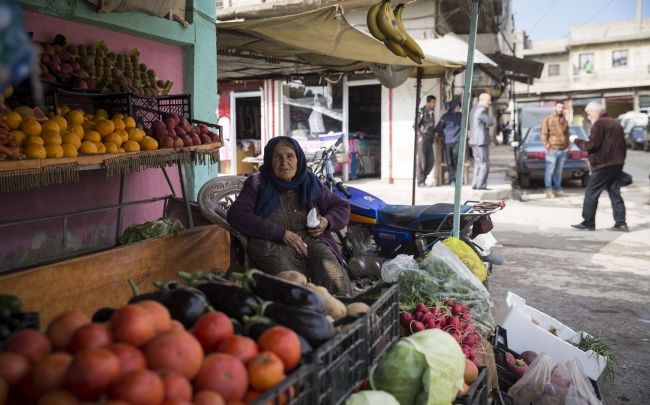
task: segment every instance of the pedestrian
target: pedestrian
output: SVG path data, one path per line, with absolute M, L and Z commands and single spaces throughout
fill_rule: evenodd
M 555 111 L 543 119 L 541 127 L 540 140 L 547 151 L 545 161 L 545 173 L 544 178 L 546 193 L 546 198 L 564 197 L 568 195 L 563 192 L 561 188 L 563 168 L 568 152 L 571 148 L 570 136 L 568 123 L 564 115 L 564 101 L 557 101 L 555 105 Z
M 454 186 L 456 179 L 456 170 L 458 161 L 458 157 L 460 136 L 462 113 L 460 112 L 461 108 L 460 102 L 454 100 L 450 101 L 448 111 L 442 116 L 435 129 L 436 133 L 443 138 L 444 146 L 444 154 L 447 165 L 449 184 Z
M 489 190 L 487 187 L 487 179 L 489 172 L 489 148 L 491 140 L 488 128 L 494 125 L 494 120 L 489 116 L 488 109 L 492 102 L 490 94 L 482 93 L 479 97 L 479 103 L 471 109 L 469 118 L 470 122 L 470 130 L 469 145 L 471 146 L 474 159 L 474 176 L 472 182 L 472 189 Z
M 591 173 L 585 192 L 582 215 L 583 222 L 571 227 L 582 230 L 595 230 L 595 216 L 599 197 L 603 190 L 607 190 L 611 201 L 615 223 L 614 227 L 607 229 L 611 231 L 629 232 L 625 217 L 626 215 L 624 202 L 620 193 L 621 183 L 619 179 L 622 173 L 625 161 L 627 147 L 623 128 L 617 121 L 607 116 L 602 105 L 594 101 L 588 104 L 585 109 L 588 119 L 593 123 L 588 141 L 576 139 L 572 140 L 580 149 L 589 153 L 589 161 Z
M 426 187 L 425 181 L 434 166 L 434 156 L 433 149 L 435 122 L 434 110 L 436 106 L 436 97 L 431 95 L 427 97 L 426 105 L 421 109 L 418 124 L 418 133 L 419 131 L 417 154 L 417 167 L 416 174 L 418 187 Z

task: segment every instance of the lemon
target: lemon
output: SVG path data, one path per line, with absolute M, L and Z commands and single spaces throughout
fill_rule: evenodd
M 102 141 L 105 143 L 110 142 L 116 145 L 116 147 L 120 147 L 123 142 L 121 136 L 116 133 L 110 133 L 104 137 Z
M 27 118 L 22 121 L 20 126 L 20 130 L 27 136 L 32 136 L 32 135 L 36 136 L 40 135 L 42 131 L 42 127 L 40 123 L 33 118 Z
M 126 129 L 135 128 L 136 126 L 136 124 L 133 118 L 129 117 L 124 117 L 123 120 Z
M 106 153 L 106 148 L 104 144 L 100 142 L 93 142 L 97 149 L 97 153 L 104 154 L 102 153 Z
M 141 150 L 154 150 L 158 149 L 158 142 L 153 138 L 145 135 L 139 144 L 141 148 Z
M 25 147 L 24 152 L 26 156 L 30 158 L 34 158 L 43 159 L 47 157 L 47 152 L 45 148 L 41 145 L 35 144 L 30 144 Z
M 85 132 L 83 140 L 89 141 L 92 142 L 101 142 L 101 135 L 97 131 L 91 130 Z
M 105 136 L 111 133 L 116 129 L 113 121 L 104 119 L 100 121 L 96 122 L 94 129 L 96 131 L 102 136 Z
M 131 128 L 127 130 L 129 140 L 132 140 L 139 143 L 143 139 L 144 135 L 142 134 L 138 128 Z
M 123 147 L 126 152 L 139 152 L 140 150 L 140 145 L 136 142 L 133 140 L 129 140 L 123 144 Z
M 47 154 L 47 158 L 58 158 L 63 157 L 64 152 L 61 146 L 57 144 L 47 144 L 44 146 Z
M 5 114 L 6 118 L 5 123 L 10 129 L 11 130 L 15 130 L 19 129 L 23 119 L 21 115 L 14 111 L 12 111 Z
M 82 141 L 79 149 L 79 153 L 86 154 L 94 154 L 98 153 L 97 147 L 96 146 L 93 142 L 87 141 Z
M 68 125 L 67 121 L 62 117 L 57 115 L 56 115 L 52 117 L 51 116 L 50 120 L 58 124 L 59 128 L 60 128 L 60 132 L 64 132 L 67 129 Z
M 118 153 L 118 147 L 112 142 L 105 142 L 102 144 L 106 147 L 105 148 L 106 153 L 113 154 Z
M 61 145 L 61 147 L 63 151 L 63 156 L 66 157 L 75 157 L 78 155 L 77 148 L 75 145 L 65 143 Z
M 68 128 L 68 131 L 73 133 L 76 134 L 79 138 L 81 141 L 83 138 L 85 133 L 83 127 L 79 125 L 73 125 Z
M 26 136 L 22 131 L 18 130 L 11 130 L 10 133 L 16 138 L 13 142 L 14 145 L 19 148 L 23 146 L 23 143 L 26 138 Z
M 122 148 L 118 148 L 118 153 L 125 153 L 125 150 Z
M 129 140 L 129 136 L 127 132 L 123 130 L 117 129 L 113 132 L 120 136 L 122 140 L 122 142 L 125 142 Z
M 44 141 L 41 137 L 37 136 L 28 136 L 23 142 L 23 147 L 27 148 L 26 147 L 31 144 L 34 144 L 42 146 L 44 145 Z
M 41 137 L 46 145 L 49 144 L 53 144 L 60 145 L 64 142 L 62 142 L 62 138 L 59 134 L 59 133 L 52 130 L 44 130 L 41 134 L 40 138 Z
M 70 110 L 71 109 L 67 106 L 63 106 L 59 107 L 59 114 L 57 115 L 65 116 Z
M 41 124 L 43 132 L 47 130 L 51 130 L 56 132 L 57 133 L 61 133 L 61 130 L 59 126 L 56 122 L 48 120 L 45 121 L 41 123 Z
M 101 117 L 105 119 L 108 119 L 108 114 L 106 110 L 102 109 L 97 109 L 95 112 L 95 116 L 97 116 Z
M 33 117 L 33 109 L 27 106 L 18 106 L 20 107 L 16 107 L 13 111 L 18 114 L 22 117 Z
M 65 118 L 69 125 L 82 125 L 85 119 L 82 113 L 78 111 L 74 110 L 67 113 L 66 113 L 64 118 Z
M 68 132 L 62 135 L 62 143 L 65 144 L 69 144 L 74 146 L 75 150 L 80 148 L 81 144 L 81 140 L 76 134 L 71 132 Z

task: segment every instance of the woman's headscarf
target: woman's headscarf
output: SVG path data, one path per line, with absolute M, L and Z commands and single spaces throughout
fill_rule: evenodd
M 254 213 L 263 218 L 268 218 L 277 209 L 279 202 L 280 194 L 290 190 L 298 190 L 301 205 L 305 206 L 322 195 L 321 190 L 320 182 L 314 174 L 307 170 L 307 163 L 305 155 L 301 147 L 292 137 L 280 136 L 271 139 L 264 148 L 264 163 L 259 170 L 262 176 L 262 180 L 259 189 L 259 195 L 256 207 Z M 289 182 L 284 181 L 275 176 L 272 166 L 273 156 L 274 149 L 278 142 L 283 139 L 290 140 L 293 144 L 295 148 L 297 160 L 297 168 L 294 178 Z

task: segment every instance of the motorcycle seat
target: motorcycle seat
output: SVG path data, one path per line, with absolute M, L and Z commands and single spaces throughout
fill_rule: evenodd
M 387 226 L 394 226 L 412 229 L 422 229 L 431 230 L 439 225 L 446 215 L 453 214 L 454 205 L 447 203 L 439 203 L 432 205 L 413 206 L 405 205 L 385 205 L 378 210 L 378 221 L 380 225 Z M 460 212 L 466 214 L 472 207 L 468 205 L 461 205 Z

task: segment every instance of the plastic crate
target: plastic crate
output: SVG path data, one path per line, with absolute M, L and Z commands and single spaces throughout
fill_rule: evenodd
M 22 312 L 14 316 L 21 321 L 19 325 L 13 330 L 12 329 L 12 334 L 22 330 L 31 329 L 40 330 L 40 325 L 39 314 L 36 312 Z M 4 340 L 0 339 L 0 352 L 4 343 Z
M 488 372 L 487 367 L 480 366 L 479 369 L 479 374 L 477 379 L 471 386 L 467 394 L 462 396 L 457 396 L 453 403 L 453 404 L 464 405 L 488 405 L 488 399 L 487 376 Z
M 313 365 L 308 364 L 301 366 L 289 374 L 286 379 L 276 386 L 268 390 L 249 405 L 309 405 L 312 403 L 313 393 L 312 383 Z
M 176 95 L 170 96 L 148 97 L 133 95 L 129 93 L 129 99 L 132 106 L 132 111 L 131 115 L 139 126 L 143 128 L 150 128 L 152 122 L 158 120 L 162 120 L 165 113 L 172 113 L 184 117 L 190 122 L 192 122 L 191 105 L 190 95 Z
M 507 330 L 499 326 L 496 326 L 493 347 L 495 358 L 498 378 L 499 388 L 502 392 L 507 392 L 520 378 L 511 373 L 504 367 L 497 364 L 501 361 L 505 364 L 506 352 L 511 354 L 518 359 L 520 354 L 508 349 Z M 595 393 L 598 399 L 602 401 L 602 398 L 599 387 L 596 381 L 590 378 Z
M 367 330 L 366 341 L 367 339 L 367 359 L 368 367 L 374 365 L 391 344 L 399 339 L 400 335 L 399 314 L 399 288 L 397 284 L 383 283 L 353 298 L 340 298 L 341 301 L 347 305 L 356 302 L 363 302 L 370 306 L 370 310 L 365 314 L 365 322 Z M 372 299 L 366 298 L 375 294 L 380 291 L 384 293 L 377 299 Z
M 97 109 L 103 109 L 107 111 L 109 118 L 118 113 L 126 115 L 133 116 L 130 100 L 130 93 L 91 93 L 75 92 L 58 89 L 54 91 L 54 104 L 55 108 L 62 106 L 68 106 L 71 110 L 80 109 L 89 114 L 94 114 Z

